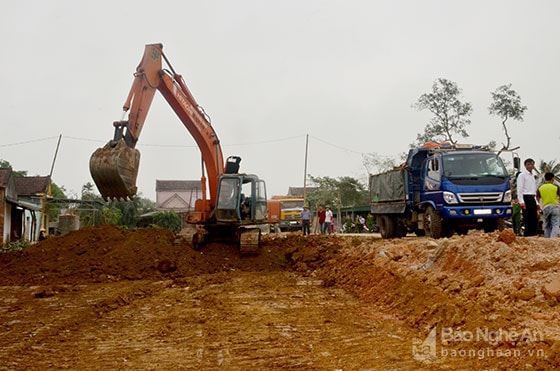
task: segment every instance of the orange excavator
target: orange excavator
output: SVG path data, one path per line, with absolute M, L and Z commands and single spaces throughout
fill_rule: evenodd
M 139 168 L 140 152 L 135 148 L 156 91 L 160 92 L 192 136 L 201 151 L 202 163 L 201 189 L 202 197 L 196 201 L 194 210 L 188 213 L 185 218 L 190 227 L 181 232 L 196 247 L 212 240 L 216 240 L 238 244 L 242 253 L 257 253 L 260 246 L 261 231 L 268 230 L 267 219 L 267 200 L 265 182 L 255 175 L 239 173 L 240 157 L 230 156 L 224 161 L 219 139 L 203 109 L 199 106 L 180 75 L 175 72 L 164 53 L 162 44 L 150 44 L 145 46 L 144 54 L 134 76 L 134 80 L 129 94 L 123 107 L 123 118 L 128 113 L 128 119 L 114 122 L 114 137 L 103 147 L 96 150 L 90 158 L 90 173 L 103 199 L 132 199 L 137 191 L 136 180 Z M 168 68 L 161 68 L 164 60 Z M 207 183 L 210 197 L 207 197 Z

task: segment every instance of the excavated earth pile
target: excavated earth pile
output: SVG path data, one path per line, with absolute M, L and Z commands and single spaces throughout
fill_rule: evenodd
M 260 255 L 242 256 L 233 247 L 214 243 L 194 251 L 179 236 L 165 229 L 152 228 L 129 230 L 111 225 L 79 230 L 62 237 L 51 237 L 22 251 L 0 254 L 0 369 L 55 368 L 88 369 L 213 369 L 217 368 L 240 369 L 290 368 L 314 369 L 552 369 L 560 363 L 560 239 L 516 237 L 510 230 L 488 234 L 476 231 L 464 236 L 438 240 L 415 237 L 387 240 L 371 235 L 303 236 L 299 233 L 264 236 Z

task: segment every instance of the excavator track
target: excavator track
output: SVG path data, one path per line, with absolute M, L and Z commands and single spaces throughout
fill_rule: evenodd
M 140 157 L 140 152 L 136 149 L 128 146 L 122 139 L 115 145 L 113 141 L 108 142 L 105 146 L 96 150 L 92 155 L 90 159 L 90 173 L 100 193 L 104 200 L 113 199 L 132 199 L 137 192 L 136 181 L 138 172 Z

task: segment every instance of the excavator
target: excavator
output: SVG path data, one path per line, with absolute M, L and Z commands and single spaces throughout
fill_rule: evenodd
M 136 181 L 140 162 L 140 153 L 136 147 L 145 121 L 156 91 L 160 92 L 196 142 L 201 152 L 202 161 L 201 198 L 196 200 L 194 210 L 187 213 L 185 219 L 189 228 L 184 228 L 180 233 L 196 248 L 209 241 L 217 241 L 238 244 L 242 254 L 259 253 L 261 232 L 267 230 L 267 199 L 265 182 L 256 175 L 239 173 L 240 156 L 231 156 L 224 160 L 219 139 L 202 107 L 197 103 L 180 74 L 176 73 L 163 51 L 163 44 L 147 44 L 143 56 L 134 74 L 133 84 L 123 107 L 123 120 L 113 122 L 114 136 L 106 145 L 95 150 L 90 159 L 90 173 L 104 201 L 119 199 L 132 199 L 137 191 Z M 164 61 L 168 68 L 161 68 Z

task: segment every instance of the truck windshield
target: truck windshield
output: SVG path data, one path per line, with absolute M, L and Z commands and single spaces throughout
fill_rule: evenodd
M 508 176 L 507 172 L 500 158 L 495 153 L 447 153 L 443 158 L 443 174 L 450 180 L 486 178 L 498 178 L 497 180 L 501 182 Z
M 303 207 L 303 200 L 292 200 L 290 201 L 281 201 L 281 208 L 284 209 L 302 209 Z

